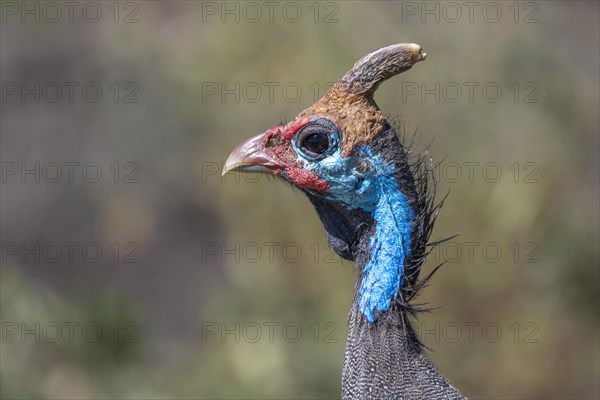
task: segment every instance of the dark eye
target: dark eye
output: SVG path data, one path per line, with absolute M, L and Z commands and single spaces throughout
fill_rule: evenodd
M 337 126 L 330 120 L 323 118 L 319 118 L 302 128 L 297 134 L 294 140 L 297 150 L 306 158 L 314 160 L 320 160 L 327 156 L 336 146 L 339 135 Z
M 307 150 L 311 153 L 320 154 L 324 153 L 329 147 L 329 139 L 327 135 L 319 132 L 320 133 L 313 133 L 306 136 L 301 143 L 301 148 Z

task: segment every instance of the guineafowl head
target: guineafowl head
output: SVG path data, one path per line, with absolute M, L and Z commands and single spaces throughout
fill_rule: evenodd
M 279 176 L 304 192 L 313 204 L 324 226 L 331 246 L 341 257 L 355 261 L 363 273 L 358 295 L 360 308 L 367 320 L 374 323 L 378 314 L 389 310 L 393 302 L 401 296 L 400 289 L 407 283 L 414 283 L 418 269 L 413 264 L 423 256 L 424 240 L 417 240 L 428 223 L 423 217 L 424 202 L 417 190 L 407 154 L 396 133 L 381 112 L 373 99 L 373 94 L 381 82 L 412 67 L 415 63 L 426 59 L 426 53 L 417 44 L 396 44 L 378 50 L 361 59 L 316 103 L 287 124 L 276 126 L 242 143 L 232 152 L 225 165 L 224 172 L 235 170 L 261 171 Z

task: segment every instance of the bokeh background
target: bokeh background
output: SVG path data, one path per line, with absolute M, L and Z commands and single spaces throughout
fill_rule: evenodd
M 434 253 L 425 269 L 448 260 L 419 300 L 440 309 L 421 315 L 416 325 L 436 365 L 462 391 L 473 399 L 599 399 L 599 2 L 453 2 L 275 2 L 271 3 L 150 1 L 77 3 L 72 8 L 56 3 L 3 1 L 1 31 L 1 231 L 2 251 L 0 313 L 2 325 L 0 395 L 7 399 L 152 399 L 183 398 L 222 399 L 322 399 L 338 397 L 348 314 L 356 277 L 353 265 L 332 255 L 317 217 L 303 195 L 265 177 L 220 175 L 220 169 L 230 150 L 245 138 L 291 118 L 313 102 L 360 57 L 381 46 L 399 42 L 419 42 L 429 54 L 427 61 L 384 84 L 375 97 L 385 114 L 398 116 L 408 140 L 415 134 L 438 163 L 439 193 L 450 192 L 433 235 L 436 239 L 462 233 Z

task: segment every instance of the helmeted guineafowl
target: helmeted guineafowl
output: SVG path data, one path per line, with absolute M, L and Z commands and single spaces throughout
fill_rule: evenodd
M 349 329 L 342 376 L 342 398 L 347 399 L 458 399 L 464 398 L 436 369 L 428 358 L 408 319 L 416 311 L 409 302 L 427 279 L 418 280 L 421 267 L 428 252 L 427 242 L 439 207 L 434 206 L 430 164 L 425 156 L 409 162 L 409 154 L 373 99 L 374 92 L 383 81 L 410 68 L 416 63 L 425 59 L 426 54 L 417 44 L 396 44 L 375 51 L 362 58 L 316 103 L 285 125 L 277 126 L 240 144 L 231 154 L 226 162 L 224 173 L 231 170 L 249 170 L 274 174 L 289 182 L 306 194 L 316 210 L 324 226 L 331 246 L 341 257 L 354 261 L 360 272 L 349 318 Z

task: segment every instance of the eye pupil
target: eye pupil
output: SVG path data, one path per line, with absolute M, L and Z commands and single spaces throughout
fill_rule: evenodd
M 329 142 L 328 138 L 325 134 L 321 133 L 315 133 L 309 135 L 305 138 L 303 142 L 303 146 L 308 150 L 313 153 L 320 154 L 327 150 L 329 146 Z

